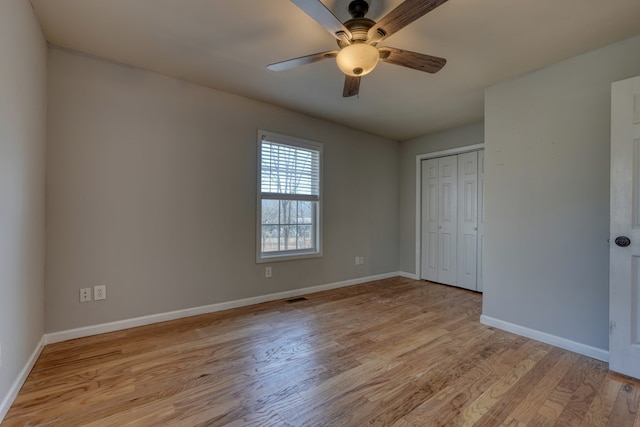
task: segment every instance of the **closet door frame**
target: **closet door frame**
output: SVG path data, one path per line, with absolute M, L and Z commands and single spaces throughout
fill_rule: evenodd
M 440 151 L 421 154 L 416 155 L 416 197 L 415 234 L 415 279 L 419 280 L 422 275 L 421 267 L 422 259 L 421 236 L 422 238 L 422 161 L 434 158 L 443 157 L 481 150 L 485 148 L 485 143 L 478 144 Z

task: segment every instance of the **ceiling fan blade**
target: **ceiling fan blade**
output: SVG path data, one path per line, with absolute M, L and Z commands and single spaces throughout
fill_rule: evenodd
M 447 63 L 446 59 L 414 52 L 385 46 L 386 47 L 379 48 L 380 56 L 380 60 L 385 62 L 418 70 L 430 73 L 436 73 Z
M 377 42 L 393 34 L 414 21 L 446 2 L 448 0 L 406 0 L 381 19 L 372 27 L 368 30 L 368 38 L 370 42 Z
M 308 64 L 320 61 L 325 59 L 332 58 L 336 57 L 338 51 L 328 51 L 309 55 L 291 59 L 271 64 L 266 67 L 272 71 L 282 71 L 294 68 L 299 66 Z
M 352 36 L 351 33 L 333 13 L 319 0 L 290 0 L 295 4 L 312 18 L 315 20 L 337 39 L 345 39 L 350 40 Z
M 349 97 L 353 96 L 358 95 L 361 77 L 360 76 L 354 77 L 347 75 L 345 77 L 345 82 L 343 90 L 343 97 Z

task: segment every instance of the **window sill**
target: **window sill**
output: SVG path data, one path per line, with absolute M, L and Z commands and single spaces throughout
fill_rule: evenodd
M 287 253 L 271 254 L 259 254 L 256 260 L 256 263 L 259 264 L 284 261 L 298 260 L 305 259 L 318 258 L 322 257 L 322 252 L 312 252 Z

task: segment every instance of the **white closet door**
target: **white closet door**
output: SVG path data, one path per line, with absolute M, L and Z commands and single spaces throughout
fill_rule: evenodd
M 457 252 L 457 156 L 449 156 L 438 159 L 439 214 L 438 232 L 438 282 L 451 285 L 457 285 L 457 261 L 456 263 Z
M 422 186 L 421 190 L 422 220 L 421 251 L 421 279 L 438 282 L 438 229 L 439 225 L 438 216 L 438 159 L 422 160 L 421 172 L 422 176 L 421 178 Z
M 478 153 L 478 235 L 477 233 L 478 241 L 477 272 L 477 291 L 482 292 L 483 290 L 483 266 L 484 244 L 485 212 L 484 198 L 485 188 L 485 161 L 484 150 L 480 150 Z
M 457 286 L 476 291 L 477 283 L 477 231 L 478 227 L 477 215 L 478 207 L 477 203 L 478 187 L 478 169 L 477 152 L 471 152 L 458 155 L 458 219 L 457 268 Z

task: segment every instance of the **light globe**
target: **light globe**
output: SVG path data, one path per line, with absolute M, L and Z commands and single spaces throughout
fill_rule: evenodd
M 344 74 L 355 77 L 366 75 L 372 71 L 377 65 L 379 58 L 379 52 L 375 47 L 366 43 L 355 43 L 341 49 L 336 57 L 336 61 L 339 68 Z

